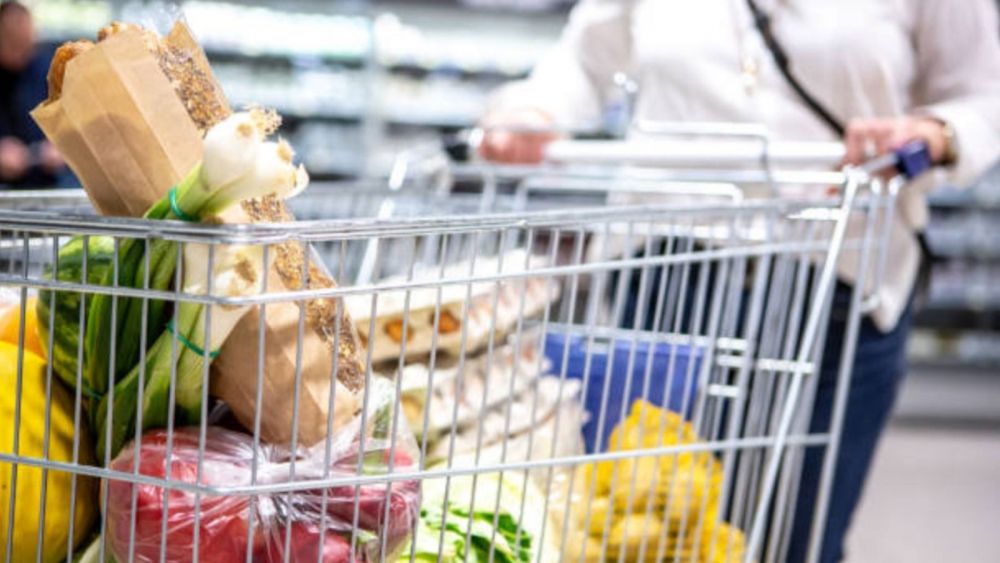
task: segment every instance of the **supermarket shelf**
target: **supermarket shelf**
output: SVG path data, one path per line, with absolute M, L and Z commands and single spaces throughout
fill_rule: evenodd
M 974 288 L 965 294 L 957 295 L 953 294 L 941 295 L 932 295 L 927 308 L 945 308 L 964 309 L 972 311 L 993 312 L 1000 312 L 1000 296 L 993 292 L 990 294 L 980 294 L 981 288 Z
M 961 424 L 991 427 L 995 429 L 1000 421 L 1000 409 L 996 408 L 1000 395 L 1000 380 L 997 376 L 997 363 L 992 366 L 948 363 L 937 365 L 930 363 L 912 362 L 894 414 L 894 420 L 914 424 L 926 424 L 932 422 L 949 426 Z
M 390 125 L 427 127 L 443 129 L 459 129 L 473 126 L 476 122 L 476 117 L 472 116 L 452 116 L 438 115 L 416 114 L 409 115 L 403 114 L 389 114 L 383 117 L 384 121 Z
M 928 244 L 937 257 L 985 263 L 1000 259 L 1000 248 L 997 243 L 1000 239 L 1000 228 L 993 226 L 992 221 L 984 221 L 982 217 L 968 217 L 968 213 L 963 213 L 960 218 L 932 221 L 926 232 Z
M 973 330 L 957 331 L 953 329 L 931 330 L 919 328 L 912 332 L 908 345 L 908 359 L 911 365 L 939 371 L 958 370 L 967 370 L 971 373 L 996 373 L 1000 362 L 1000 334 L 984 330 Z
M 419 62 L 380 62 L 387 71 L 414 76 L 422 76 L 434 73 L 445 73 L 454 74 L 464 79 L 485 79 L 510 80 L 523 78 L 530 72 L 530 68 L 502 68 L 494 66 L 490 67 L 476 67 L 462 66 L 445 62 L 441 62 L 432 65 Z
M 984 307 L 974 306 L 970 304 L 956 301 L 952 302 L 942 302 L 932 303 L 916 313 L 914 321 L 916 326 L 927 328 L 949 329 L 977 328 L 987 330 L 1000 331 L 1000 302 Z
M 365 66 L 367 58 L 364 53 L 318 54 L 255 51 L 249 50 L 218 48 L 206 44 L 205 53 L 212 62 L 276 65 L 292 67 L 303 65 L 314 66 L 318 64 L 358 69 Z M 453 74 L 463 79 L 504 81 L 522 78 L 530 72 L 530 67 L 520 67 L 506 68 L 495 65 L 472 66 L 455 61 L 442 60 L 431 63 L 413 60 L 376 60 L 377 65 L 388 72 L 420 77 L 430 74 L 441 73 Z
M 975 243 L 956 245 L 950 244 L 937 244 L 931 241 L 930 245 L 933 252 L 937 258 L 971 261 L 975 263 L 995 262 L 1000 261 L 1000 248 L 983 244 L 975 244 Z
M 290 67 L 303 63 L 314 65 L 318 63 L 351 68 L 362 68 L 367 60 L 363 53 L 321 54 L 290 53 L 276 52 L 255 51 L 221 48 L 206 45 L 204 48 L 206 55 L 212 63 L 220 62 L 227 63 L 246 63 L 289 66 Z
M 954 370 L 962 370 L 971 374 L 991 377 L 996 375 L 1000 365 L 1000 359 L 988 358 L 970 358 L 943 356 L 933 357 L 934 358 L 918 356 L 908 358 L 909 366 L 922 370 L 946 372 Z
M 334 163 L 326 163 L 322 165 L 311 165 L 307 160 L 305 163 L 310 179 L 311 184 L 330 180 L 334 180 L 357 177 L 362 171 L 360 164 L 360 159 L 349 161 L 344 158 L 339 161 Z
M 574 0 L 537 0 L 513 2 L 497 0 L 408 0 L 409 3 L 418 6 L 422 5 L 434 7 L 468 8 L 483 12 L 491 12 L 505 14 L 515 13 L 532 14 L 544 13 L 549 14 L 557 13 L 561 14 L 567 12 L 574 3 Z M 375 6 L 391 5 L 398 4 L 399 0 L 389 1 L 371 0 Z
M 932 209 L 945 212 L 952 211 L 963 211 L 987 213 L 991 215 L 1000 211 L 1000 162 L 985 173 L 975 185 L 966 189 L 956 188 L 940 189 L 929 195 L 928 201 Z
M 962 190 L 948 189 L 934 193 L 928 197 L 928 202 L 931 208 L 945 211 L 950 210 L 970 210 L 988 212 L 1000 212 L 1000 198 L 980 195 L 971 190 Z
M 318 111 L 302 111 L 289 108 L 279 108 L 274 108 L 285 121 L 294 125 L 300 122 L 311 121 L 328 121 L 346 123 L 359 123 L 363 118 L 362 113 L 358 111 L 333 109 Z
M 920 352 L 912 358 L 914 364 L 943 372 L 956 372 L 963 369 L 982 370 L 995 374 L 1000 363 L 1000 294 L 993 289 L 1000 262 L 1000 249 L 996 243 L 1000 236 L 1000 230 L 995 226 L 1000 218 L 1000 163 L 975 185 L 966 189 L 945 189 L 934 192 L 929 199 L 932 214 L 927 233 L 931 249 L 942 261 L 934 266 L 931 300 L 928 306 L 918 312 L 914 321 L 917 327 L 931 330 L 937 337 L 928 338 L 915 333 L 913 341 L 921 340 L 920 344 L 910 349 Z
M 211 63 L 232 63 L 288 67 L 305 66 L 314 67 L 318 65 L 352 69 L 363 69 L 366 63 L 366 56 L 362 53 L 325 54 L 321 53 L 293 53 L 273 51 L 246 50 L 211 46 L 207 44 L 202 46 Z M 376 65 L 387 72 L 418 77 L 422 77 L 433 74 L 452 74 L 464 80 L 476 80 L 501 82 L 523 78 L 530 72 L 531 68 L 527 66 L 503 67 L 495 65 L 472 66 L 458 62 L 448 61 L 439 61 L 432 63 L 413 61 L 377 61 Z M 56 36 L 47 35 L 42 38 L 44 42 L 54 46 L 91 35 L 92 31 L 60 34 Z
M 472 116 L 450 116 L 415 114 L 411 115 L 401 114 L 390 114 L 379 117 L 381 120 L 390 125 L 424 127 L 442 129 L 459 129 L 473 126 L 477 120 Z M 302 122 L 313 121 L 325 121 L 352 124 L 360 123 L 363 119 L 362 113 L 348 110 L 301 111 L 293 109 L 279 107 L 275 109 L 289 125 L 294 126 Z M 240 106 L 239 101 L 234 104 Z
M 341 67 L 362 68 L 367 60 L 364 52 L 349 53 L 302 53 L 260 49 L 252 47 L 230 47 L 214 46 L 209 42 L 202 42 L 202 48 L 211 63 L 235 63 L 293 67 L 304 63 L 313 66 L 318 63 Z M 57 34 L 45 33 L 41 39 L 48 44 L 56 45 L 94 35 L 93 29 L 61 31 Z

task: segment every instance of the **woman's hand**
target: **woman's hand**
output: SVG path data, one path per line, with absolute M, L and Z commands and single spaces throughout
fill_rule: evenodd
M 896 149 L 910 141 L 922 140 L 927 143 L 932 161 L 937 165 L 943 161 L 948 151 L 949 140 L 945 132 L 945 123 L 931 117 L 906 116 L 898 118 L 885 118 L 855 119 L 849 122 L 844 140 L 846 149 L 844 164 L 858 164 Z
M 543 111 L 531 108 L 495 112 L 487 115 L 480 124 L 484 134 L 479 149 L 480 155 L 489 160 L 511 164 L 537 164 L 543 160 L 545 146 L 559 136 L 552 130 L 555 121 Z
M 13 137 L 4 137 L 0 139 L 0 181 L 15 181 L 24 176 L 31 164 L 31 157 L 30 152 L 26 146 L 19 140 Z
M 48 141 L 42 141 L 40 148 L 40 163 L 44 170 L 52 174 L 56 174 L 65 166 L 65 162 L 62 156 L 52 143 Z

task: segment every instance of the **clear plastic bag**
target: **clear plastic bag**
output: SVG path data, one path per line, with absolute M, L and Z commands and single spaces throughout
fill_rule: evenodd
M 197 484 L 222 488 L 352 478 L 415 472 L 418 467 L 418 452 L 410 432 L 390 395 L 380 402 L 373 399 L 362 435 L 360 417 L 326 443 L 298 450 L 293 463 L 289 449 L 265 444 L 255 448 L 251 436 L 213 426 L 207 426 L 203 448 L 199 448 L 200 427 L 175 429 L 170 441 L 166 430 L 145 432 L 137 450 L 134 444 L 126 447 L 111 464 L 112 470 L 133 473 L 136 461 L 141 475 L 170 481 L 169 487 L 113 479 L 105 481 L 107 492 L 108 551 L 120 561 L 155 562 L 162 561 L 199 561 L 212 563 L 273 562 L 307 562 L 336 563 L 353 561 L 392 559 L 409 540 L 420 510 L 420 481 L 401 479 L 317 488 L 303 488 L 272 494 L 197 494 L 180 487 Z M 256 480 L 251 480 L 256 463 Z M 164 525 L 164 504 L 168 508 Z

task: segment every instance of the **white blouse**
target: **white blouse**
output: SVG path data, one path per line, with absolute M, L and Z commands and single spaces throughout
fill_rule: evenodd
M 921 256 L 912 233 L 927 222 L 926 189 L 942 181 L 966 186 L 1000 157 L 1000 36 L 995 0 L 757 0 L 763 10 L 772 15 L 774 32 L 790 57 L 792 72 L 842 123 L 857 118 L 929 114 L 953 125 L 961 157 L 957 165 L 934 181 L 908 186 L 901 196 L 890 251 L 893 262 L 879 290 L 880 306 L 873 316 L 882 329 L 894 327 L 912 289 Z M 834 140 L 835 134 L 801 102 L 777 69 L 752 22 L 745 0 L 580 0 L 558 44 L 526 80 L 503 88 L 494 101 L 503 107 L 526 106 L 543 109 L 566 127 L 599 121 L 604 107 L 616 92 L 612 77 L 623 70 L 639 83 L 637 118 L 667 121 L 754 122 L 766 125 L 776 140 Z M 758 68 L 752 89 L 746 87 L 745 61 L 752 61 Z M 841 268 L 842 278 L 854 279 L 855 271 L 848 256 Z

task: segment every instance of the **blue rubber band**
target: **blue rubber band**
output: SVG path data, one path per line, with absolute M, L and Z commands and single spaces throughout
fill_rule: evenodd
M 205 356 L 206 354 L 205 350 L 192 342 L 183 335 L 177 332 L 174 327 L 172 318 L 167 324 L 166 329 L 173 334 L 181 344 L 199 356 Z M 209 360 L 213 360 L 218 356 L 219 352 L 218 350 L 208 353 Z
M 188 222 L 199 222 L 198 218 L 193 217 L 181 210 L 177 202 L 177 194 L 176 196 L 177 186 L 173 186 L 168 193 L 168 198 L 171 210 L 178 219 Z

